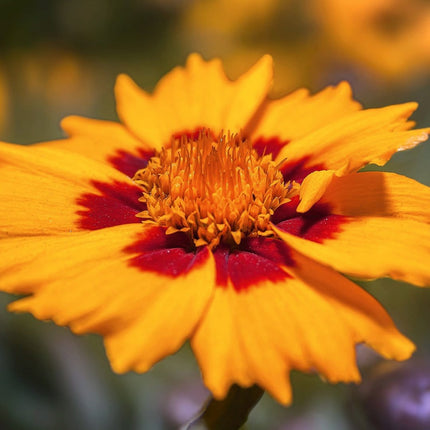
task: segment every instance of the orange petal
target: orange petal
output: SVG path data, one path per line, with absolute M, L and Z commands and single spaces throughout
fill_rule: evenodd
M 235 82 L 229 81 L 224 74 L 220 60 L 205 61 L 197 54 L 193 54 L 188 57 L 186 68 L 176 67 L 158 83 L 153 94 L 149 94 L 142 90 L 127 75 L 119 75 L 115 89 L 118 114 L 121 119 L 134 134 L 157 150 L 170 141 L 172 135 L 180 132 L 193 131 L 198 128 L 207 127 L 217 134 L 223 130 L 237 132 L 244 128 L 266 96 L 272 81 L 272 60 L 270 56 L 265 56 Z
M 2 256 L 0 260 L 0 289 L 9 293 L 26 294 L 38 291 L 41 287 L 53 283 L 74 283 L 74 276 L 83 276 L 87 272 L 124 258 L 123 249 L 132 243 L 136 234 L 142 231 L 142 224 L 127 224 L 90 232 L 72 232 L 54 236 L 39 236 L 35 235 L 4 238 L 0 241 L 0 252 Z M 82 307 L 89 303 L 89 295 L 95 299 L 98 293 L 91 288 L 81 296 Z M 57 294 L 50 299 L 54 302 L 61 299 Z M 79 284 L 76 280 L 76 285 L 70 288 L 70 294 Z
M 78 222 L 80 218 L 76 211 L 83 208 L 78 204 L 79 197 L 86 193 L 97 193 L 98 189 L 94 185 L 97 181 L 111 183 L 123 184 L 138 191 L 138 187 L 127 177 L 112 168 L 80 155 L 37 145 L 29 147 L 0 143 L 0 174 L 2 179 L 0 183 L 0 198 L 2 202 L 2 210 L 0 214 L 0 236 L 29 235 L 29 236 L 50 234 L 69 233 L 80 229 Z
M 293 275 L 298 277 L 300 281 L 312 287 L 314 291 L 330 305 L 337 316 L 349 329 L 353 343 L 364 342 L 387 359 L 402 360 L 408 359 L 415 349 L 414 344 L 400 333 L 387 313 L 375 298 L 360 287 L 329 268 L 309 259 L 301 254 L 294 252 L 293 257 L 297 264 L 289 270 Z M 336 374 L 337 370 L 332 368 L 332 373 L 327 374 L 328 379 L 340 380 Z M 326 357 L 328 367 L 333 364 Z
M 275 227 L 274 228 L 279 236 L 285 243 L 318 262 L 325 264 L 339 271 L 358 278 L 371 279 L 387 276 L 421 286 L 430 285 L 430 265 L 428 264 L 430 252 L 430 225 L 413 220 L 398 218 L 370 217 L 348 217 L 340 226 L 340 231 L 336 232 L 333 237 L 324 239 L 321 244 L 288 233 Z
M 252 138 L 255 140 L 262 138 L 269 139 L 276 136 L 282 141 L 289 141 L 300 138 L 311 132 L 320 128 L 344 116 L 361 108 L 360 104 L 352 99 L 352 93 L 349 84 L 345 82 L 341 82 L 340 84 L 334 87 L 330 86 L 313 96 L 309 96 L 307 91 L 303 89 L 294 92 L 280 99 L 268 101 L 264 108 L 261 118 L 252 133 Z
M 423 222 L 430 223 L 430 188 L 414 180 L 398 174 L 382 172 L 362 172 L 333 178 L 319 202 L 331 206 L 331 211 L 336 214 L 351 216 L 383 216 L 407 218 Z M 312 174 L 304 181 L 303 186 L 307 180 L 311 178 Z
M 335 173 L 333 170 L 322 170 L 313 172 L 306 177 L 300 187 L 299 195 L 300 199 L 300 202 L 297 208 L 297 212 L 302 213 L 308 211 L 322 196 L 326 190 L 333 180 Z
M 139 158 L 148 158 L 152 156 L 152 152 L 146 144 L 138 139 L 121 124 L 116 122 L 91 119 L 77 116 L 70 116 L 63 119 L 61 123 L 62 129 L 71 137 L 68 139 L 64 139 L 41 143 L 38 145 L 50 146 L 61 149 L 65 149 L 79 153 L 95 160 L 110 164 L 117 168 L 115 161 L 121 163 L 121 157 L 133 157 L 137 163 Z M 136 167 L 129 176 L 133 176 L 134 173 L 143 166 L 145 160 L 142 160 L 141 165 Z
M 137 226 L 128 225 L 82 234 L 77 234 L 67 239 L 67 248 L 60 238 L 50 239 L 47 246 L 49 253 L 42 252 L 20 273 L 10 275 L 8 283 L 14 281 L 19 285 L 31 283 L 33 295 L 12 303 L 9 309 L 21 312 L 30 312 L 40 319 L 51 319 L 59 325 L 68 325 L 77 333 L 95 332 L 105 336 L 106 347 L 113 369 L 119 372 L 130 370 L 144 371 L 168 354 L 174 353 L 193 332 L 212 294 L 215 279 L 213 259 L 208 251 L 202 251 L 184 273 L 173 277 L 154 272 L 141 270 L 132 264 L 133 255 L 124 250 L 135 239 Z M 31 279 L 32 268 L 37 268 Z
M 192 269 L 187 275 L 170 278 L 145 274 L 128 294 L 129 311 L 134 319 L 129 325 L 122 328 L 117 327 L 105 339 L 106 350 L 113 369 L 118 372 L 125 372 L 132 369 L 138 372 L 144 372 L 151 368 L 155 363 L 166 356 L 176 352 L 193 333 L 206 309 L 213 291 L 215 279 L 213 257 L 206 258 L 205 264 Z M 116 304 L 112 302 L 99 318 L 103 318 L 114 312 Z M 123 312 L 123 299 L 118 301 L 118 311 Z M 206 251 L 208 257 L 210 252 Z
M 315 165 L 323 165 L 325 169 L 335 170 L 342 174 L 353 172 L 370 163 L 384 165 L 396 151 L 409 149 L 426 140 L 428 129 L 405 131 L 414 124 L 406 120 L 417 107 L 416 102 L 376 109 L 369 109 L 351 113 L 285 145 L 276 158 L 285 161 L 281 168 L 287 170 L 299 163 L 303 169 Z
M 347 381 L 358 381 L 360 376 L 356 367 L 354 345 L 359 342 L 366 342 L 386 357 L 402 360 L 408 358 L 414 349 L 413 345 L 397 331 L 392 321 L 377 301 L 356 285 L 332 270 L 295 253 L 293 257 L 296 265 L 289 270 L 294 277 L 278 283 L 264 281 L 250 289 L 238 293 L 232 286 L 216 289 L 214 297 L 191 342 L 202 371 L 205 383 L 217 398 L 222 398 L 232 383 L 247 386 L 256 383 L 266 390 L 280 402 L 286 404 L 291 401 L 291 390 L 287 373 L 293 369 L 308 371 L 317 370 L 332 382 Z
M 253 291 L 248 294 L 244 293 L 238 294 L 232 287 L 215 289 L 215 294 L 195 334 L 192 338 L 191 344 L 200 366 L 205 384 L 217 400 L 225 397 L 231 385 L 236 383 L 245 388 L 256 383 L 266 390 L 280 402 L 286 404 L 291 403 L 291 389 L 288 376 L 288 363 L 272 344 L 271 333 L 265 330 L 265 324 L 261 323 L 261 319 L 265 312 L 265 303 L 257 303 L 258 295 L 252 307 Z M 248 312 L 251 325 L 244 327 L 242 321 Z M 256 320 L 252 320 L 256 312 L 254 307 L 261 304 L 260 313 Z M 246 343 L 245 336 L 254 344 L 248 350 L 242 343 Z M 283 339 L 277 339 L 277 344 L 282 345 Z

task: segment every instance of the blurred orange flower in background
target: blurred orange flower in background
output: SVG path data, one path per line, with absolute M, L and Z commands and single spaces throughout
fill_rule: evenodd
M 19 66 L 23 88 L 22 91 L 29 97 L 33 97 L 37 99 L 43 98 L 44 106 L 49 108 L 55 112 L 60 112 L 89 104 L 93 100 L 95 86 L 93 82 L 94 78 L 87 63 L 76 55 L 63 49 L 51 49 L 43 48 L 21 56 L 17 58 L 16 62 Z
M 248 61 L 255 60 L 265 52 L 270 52 L 274 57 L 280 79 L 275 82 L 275 90 L 284 91 L 298 85 L 317 85 L 346 66 L 357 69 L 358 73 L 366 72 L 368 76 L 380 82 L 402 84 L 410 80 L 414 75 L 430 75 L 430 4 L 419 0 L 312 0 L 308 2 L 297 0 L 281 1 L 277 0 L 244 2 L 240 0 L 228 2 L 223 0 L 209 1 L 193 1 L 184 11 L 181 28 L 184 40 L 193 49 L 209 55 L 221 55 L 232 72 L 242 71 L 241 64 Z
M 252 63 L 269 51 L 274 58 L 278 79 L 274 82 L 273 89 L 276 93 L 294 88 L 303 83 L 303 73 L 308 63 L 306 59 L 307 52 L 300 40 L 300 34 L 297 35 L 297 47 L 290 44 L 289 49 L 277 38 L 279 30 L 282 36 L 284 28 L 288 28 L 290 19 L 294 20 L 301 19 L 292 0 L 281 2 L 277 0 L 254 0 L 250 1 L 240 0 L 229 1 L 225 0 L 190 1 L 189 7 L 184 9 L 179 29 L 185 44 L 189 45 L 192 49 L 203 53 L 209 56 L 221 56 L 227 68 L 235 77 L 243 72 L 243 65 Z M 274 21 L 280 15 L 286 17 L 280 28 Z M 267 33 L 269 29 L 273 29 L 273 40 L 267 41 Z
M 414 102 L 365 111 L 352 97 L 349 84 L 343 83 L 312 96 L 304 89 L 275 100 L 267 98 L 272 81 L 272 59 L 267 55 L 236 81 L 226 79 L 220 60 L 206 62 L 198 55 L 190 55 L 185 68 L 177 67 L 160 80 L 153 94 L 143 91 L 126 75 L 119 76 L 116 86 L 117 110 L 122 123 L 70 117 L 62 123 L 70 138 L 26 147 L 1 143 L 0 196 L 4 210 L 0 213 L 1 290 L 28 296 L 10 304 L 10 310 L 30 312 L 41 320 L 50 319 L 79 333 L 95 332 L 104 336 L 107 355 L 116 372 L 143 372 L 190 340 L 205 382 L 216 398 L 224 397 L 232 384 L 261 386 L 284 405 L 291 401 L 290 370 L 318 372 L 331 382 L 356 382 L 361 379 L 356 363 L 355 344 L 364 342 L 386 358 L 402 360 L 409 358 L 415 346 L 399 332 L 381 305 L 368 293 L 338 272 L 364 279 L 387 276 L 423 286 L 430 284 L 429 250 L 430 238 L 430 189 L 401 175 L 379 172 L 356 172 L 370 163 L 384 165 L 395 152 L 408 149 L 427 139 L 427 129 L 410 130 L 415 124 L 408 119 L 417 106 Z
M 241 35 L 248 26 L 255 30 L 266 25 L 271 20 L 279 5 L 279 0 L 225 0 L 209 1 L 205 0 L 192 2 L 190 7 L 185 11 L 185 19 L 184 26 L 188 28 L 207 31 L 215 41 L 222 35 L 230 37 L 233 35 Z
M 9 115 L 9 96 L 8 85 L 6 75 L 0 67 L 0 132 L 2 132 L 8 123 Z
M 395 80 L 410 79 L 412 75 L 424 72 L 428 74 L 430 67 L 430 3 L 420 0 L 313 0 L 315 18 L 321 27 L 327 48 L 340 58 L 366 68 L 380 77 Z

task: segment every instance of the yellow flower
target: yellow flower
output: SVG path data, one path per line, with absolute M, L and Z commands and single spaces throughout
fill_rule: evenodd
M 214 0 L 193 1 L 184 12 L 184 21 L 183 26 L 187 31 L 196 32 L 205 32 L 216 38 L 225 35 L 232 35 L 236 33 L 241 33 L 248 26 L 259 28 L 272 17 L 278 7 L 279 0 Z
M 419 285 L 430 284 L 429 248 L 430 190 L 415 181 L 392 173 L 356 172 L 368 163 L 384 164 L 395 151 L 411 148 L 427 138 L 427 130 L 413 130 L 408 118 L 416 107 L 415 102 L 364 111 L 353 98 L 346 82 L 311 96 L 303 89 L 275 101 L 266 97 L 272 81 L 272 59 L 267 55 L 234 83 L 225 77 L 220 60 L 205 62 L 197 55 L 190 55 L 185 68 L 175 68 L 160 81 L 152 95 L 142 91 L 125 75 L 119 76 L 115 89 L 120 123 L 73 117 L 66 118 L 62 125 L 69 138 L 27 147 L 1 143 L 0 288 L 6 292 L 29 295 L 9 305 L 11 310 L 30 312 L 37 318 L 70 326 L 75 333 L 95 332 L 104 336 L 107 354 L 115 372 L 146 371 L 189 339 L 207 386 L 217 399 L 223 397 L 233 382 L 245 387 L 257 383 L 283 404 L 291 402 L 290 369 L 320 373 L 330 382 L 361 380 L 355 361 L 355 344 L 364 342 L 388 359 L 407 360 L 415 346 L 399 332 L 377 300 L 338 272 L 364 279 L 388 276 Z
M 7 125 L 8 121 L 8 110 L 9 100 L 8 87 L 6 78 L 5 74 L 0 67 L 0 132 L 4 130 Z
M 23 92 L 37 100 L 38 104 L 42 100 L 49 108 L 52 112 L 60 112 L 65 111 L 82 104 L 92 105 L 94 97 L 93 82 L 96 78 L 90 73 L 88 65 L 82 59 L 71 53 L 61 49 L 43 48 L 25 54 L 20 58 L 17 66 L 19 85 L 23 87 Z
M 384 78 L 395 79 L 410 79 L 412 73 L 430 72 L 430 5 L 418 0 L 351 0 L 347 2 L 340 0 L 313 0 L 313 6 L 316 19 L 321 26 L 328 43 L 340 55 L 348 60 L 363 66 Z

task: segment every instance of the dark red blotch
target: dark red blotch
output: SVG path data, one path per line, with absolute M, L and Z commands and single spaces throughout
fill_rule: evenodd
M 275 159 L 283 147 L 287 145 L 291 140 L 287 140 L 281 141 L 278 137 L 274 137 L 266 138 L 260 137 L 253 142 L 253 147 L 260 157 L 267 154 L 272 154 L 272 158 Z
M 281 281 L 291 277 L 280 266 L 294 266 L 294 262 L 290 255 L 288 247 L 278 239 L 257 237 L 244 240 L 238 249 L 231 250 L 226 247 L 220 246 L 213 251 L 216 267 L 216 286 L 226 287 L 229 279 L 234 289 L 238 292 L 244 291 L 250 287 L 258 285 L 260 281 L 269 280 L 273 282 Z M 195 248 L 193 243 L 186 234 L 181 232 L 165 235 L 165 228 L 155 227 L 147 231 L 135 243 L 124 249 L 127 253 L 136 254 L 130 261 L 130 265 L 144 271 L 154 272 L 172 277 L 180 276 L 187 273 L 193 268 L 203 263 L 208 257 L 208 247 Z
M 286 160 L 280 168 L 280 170 L 283 175 L 285 181 L 291 181 L 293 180 L 299 183 L 303 182 L 306 176 L 315 171 L 326 170 L 326 168 L 323 163 L 313 164 L 309 163 L 311 156 L 307 156 L 301 158 L 297 160 L 291 161 Z
M 115 168 L 130 177 L 133 177 L 137 171 L 146 167 L 149 159 L 155 155 L 155 150 L 146 150 L 139 148 L 133 153 L 123 150 L 117 150 L 116 153 L 108 158 L 108 162 Z M 193 130 L 184 130 L 173 134 L 173 139 L 179 139 L 184 136 L 191 140 L 197 140 L 202 132 L 207 129 L 203 127 L 198 127 Z M 166 142 L 166 145 L 169 146 L 170 142 Z M 212 132 L 208 130 L 209 133 L 213 136 Z
M 115 168 L 130 177 L 133 177 L 138 170 L 145 168 L 150 158 L 155 155 L 155 151 L 146 151 L 142 149 L 138 149 L 136 153 L 132 153 L 122 150 L 117 150 L 115 154 L 108 158 L 108 162 Z
M 348 218 L 341 215 L 332 214 L 330 205 L 317 203 L 311 209 L 305 213 L 297 213 L 296 210 L 298 203 L 298 197 L 278 208 L 272 218 L 272 222 L 279 228 L 291 234 L 316 242 L 321 243 L 325 240 L 335 237 L 337 233 L 341 231 L 342 225 L 348 222 Z
M 214 252 L 216 267 L 216 284 L 223 287 L 227 286 L 229 278 L 236 292 L 244 291 L 253 286 L 258 286 L 258 283 L 265 280 L 276 282 L 283 281 L 291 276 L 283 270 L 280 266 L 294 266 L 294 262 L 286 245 L 279 240 L 271 238 L 256 237 L 243 240 L 238 249 L 232 250 L 222 247 L 217 248 Z
M 188 273 L 191 269 L 203 263 L 208 257 L 208 248 L 195 249 L 192 242 L 185 233 L 180 232 L 167 235 L 165 233 L 165 229 L 160 227 L 154 227 L 144 232 L 141 238 L 137 239 L 135 243 L 124 249 L 126 253 L 137 254 L 130 261 L 130 265 L 144 271 L 156 272 L 164 275 L 174 277 Z
M 297 182 L 301 183 L 306 176 L 317 170 L 324 170 L 327 168 L 321 163 L 310 163 L 311 156 L 306 156 L 297 160 L 291 161 L 285 160 L 285 161 L 280 169 L 286 182 L 294 180 Z M 258 137 L 253 143 L 253 147 L 260 156 L 271 153 L 274 160 L 279 154 L 282 148 L 289 144 L 291 140 L 281 140 L 279 137 L 273 136 L 271 137 Z
M 189 140 L 193 140 L 194 141 L 198 140 L 201 134 L 204 133 L 208 133 L 214 140 L 216 137 L 214 134 L 210 129 L 200 126 L 201 127 L 197 127 L 193 130 L 183 130 L 179 132 L 174 133 L 173 136 L 174 139 L 182 139 L 180 138 L 185 137 Z
M 77 199 L 77 204 L 84 208 L 76 213 L 80 215 L 79 226 L 84 229 L 95 230 L 125 224 L 142 222 L 136 215 L 145 209 L 145 204 L 137 201 L 142 195 L 142 191 L 136 185 L 120 182 L 105 183 L 103 182 L 93 181 L 92 185 L 96 188 L 97 192 L 93 193 L 85 193 Z
M 291 251 L 285 243 L 278 239 L 258 236 L 253 238 L 244 239 L 236 249 L 232 249 L 222 246 L 217 247 L 213 252 L 216 266 L 216 285 L 222 287 L 228 286 L 229 279 L 236 292 L 242 292 L 266 280 L 273 282 L 281 282 L 291 277 L 283 268 L 293 267 L 295 263 L 291 255 Z M 206 260 L 208 251 L 206 247 L 195 248 L 192 241 L 185 233 L 165 234 L 165 229 L 158 227 L 154 227 L 133 244 L 125 249 L 126 253 L 137 254 L 130 261 L 131 265 L 145 271 L 149 271 L 173 277 L 188 273 L 194 267 L 198 266 Z M 288 232 L 314 241 L 321 242 L 327 238 L 333 237 L 345 221 L 344 217 L 330 214 L 329 206 L 317 205 L 307 213 L 298 215 L 295 211 L 298 202 L 294 202 L 292 206 L 285 211 L 290 217 L 279 222 L 278 227 Z

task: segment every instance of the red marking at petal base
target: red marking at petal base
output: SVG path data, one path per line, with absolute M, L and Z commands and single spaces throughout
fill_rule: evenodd
M 270 220 L 273 224 L 277 224 L 284 220 L 292 218 L 298 216 L 297 209 L 299 202 L 299 195 L 293 197 L 290 201 L 278 207 L 275 211 Z
M 173 136 L 174 139 L 180 139 L 181 137 L 185 137 L 189 140 L 194 140 L 195 142 L 199 138 L 201 133 L 204 132 L 208 132 L 213 139 L 217 138 L 216 137 L 213 132 L 209 129 L 201 126 L 202 127 L 197 127 L 193 130 L 185 130 L 178 132 L 174 133 Z
M 213 252 L 216 268 L 216 285 L 219 286 L 223 286 L 223 287 L 227 286 L 228 280 L 229 279 L 228 268 L 229 250 L 226 248 L 217 247 Z
M 139 269 L 139 270 L 153 272 L 173 277 L 186 274 L 193 268 L 197 267 L 206 261 L 209 255 L 209 250 L 205 247 L 196 250 L 186 234 L 180 232 L 172 234 L 166 235 L 164 229 L 160 227 L 154 227 L 145 231 L 139 239 L 133 244 L 127 247 L 124 251 L 132 254 L 136 254 L 130 261 L 130 265 Z
M 274 282 L 282 281 L 290 277 L 280 266 L 281 263 L 290 266 L 294 264 L 287 251 L 287 247 L 280 241 L 275 239 L 259 238 L 255 240 L 251 239 L 244 243 L 242 249 L 231 251 L 225 248 L 218 248 L 214 251 L 214 255 L 216 266 L 216 286 L 225 287 L 230 279 L 234 289 L 238 292 L 245 291 L 253 286 L 257 286 L 262 281 L 268 280 Z M 275 242 L 279 243 L 279 248 L 278 246 Z
M 93 185 L 97 189 L 98 193 L 86 193 L 80 196 L 77 200 L 77 204 L 85 208 L 85 210 L 80 210 L 76 213 L 81 216 L 79 226 L 84 229 L 95 230 L 118 225 L 142 222 L 135 215 L 145 209 L 145 205 L 137 200 L 143 195 L 140 188 L 135 185 L 119 182 L 106 183 L 93 181 Z
M 137 171 L 147 166 L 148 161 L 151 157 L 155 155 L 155 151 L 146 151 L 142 149 L 138 149 L 136 154 L 131 153 L 123 150 L 117 150 L 115 155 L 108 158 L 108 162 L 115 168 L 130 177 L 133 177 Z
M 154 227 L 146 228 L 140 239 L 134 244 L 126 248 L 127 252 L 134 253 L 145 253 L 157 250 L 173 248 L 182 248 L 190 252 L 195 249 L 194 245 L 187 235 L 185 233 L 181 232 L 166 235 L 165 232 L 166 228 L 155 226 Z
M 291 140 L 286 140 L 282 141 L 277 137 L 263 138 L 265 137 L 258 137 L 253 143 L 253 147 L 260 157 L 266 154 L 272 154 L 273 159 L 275 159 L 283 147 L 287 145 Z
M 131 260 L 131 265 L 143 271 L 147 271 L 154 272 L 172 277 L 176 277 L 188 273 L 191 269 L 199 266 L 207 259 L 209 254 L 208 250 L 204 248 L 196 252 L 188 252 L 182 248 L 173 248 L 169 249 L 164 249 L 141 254 Z
M 292 161 L 287 160 L 280 169 L 283 175 L 285 181 L 289 181 L 294 180 L 300 184 L 304 179 L 307 176 L 311 173 L 318 170 L 326 170 L 326 167 L 322 163 L 316 164 L 309 164 L 309 160 L 311 159 L 311 156 L 307 156 L 298 160 Z
M 322 243 L 324 240 L 334 238 L 338 232 L 340 232 L 343 224 L 347 223 L 349 219 L 345 216 L 332 214 L 331 211 L 330 206 L 325 204 L 316 204 L 307 213 L 296 213 L 296 216 L 284 220 L 276 224 L 278 228 L 289 233 L 315 242 Z
M 290 248 L 281 240 L 270 237 L 265 237 L 259 236 L 257 237 L 249 238 L 244 241 L 243 246 L 245 251 L 248 251 L 258 255 L 274 263 L 291 267 L 295 265 L 295 263 L 291 256 Z

